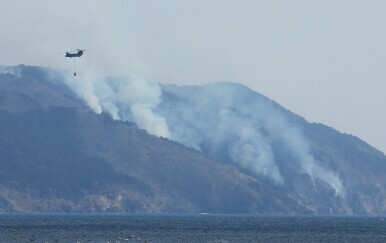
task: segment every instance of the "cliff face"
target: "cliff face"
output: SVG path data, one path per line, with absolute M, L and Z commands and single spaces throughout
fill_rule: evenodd
M 386 214 L 385 173 L 385 155 L 353 136 L 342 134 L 321 124 L 311 124 L 266 98 L 242 86 L 223 83 L 200 87 L 162 86 L 162 99 L 156 111 L 165 118 L 170 130 L 170 139 L 150 135 L 133 122 L 113 120 L 107 113 L 96 114 L 63 83 L 50 79 L 56 71 L 35 67 L 2 67 L 0 74 L 0 212 L 177 212 L 289 214 L 344 214 L 369 215 Z M 255 156 L 255 160 L 248 159 Z

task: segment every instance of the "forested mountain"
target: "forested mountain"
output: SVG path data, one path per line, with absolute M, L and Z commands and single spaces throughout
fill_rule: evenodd
M 124 79 L 103 78 L 93 83 L 81 76 L 69 81 L 65 72 L 45 68 L 20 65 L 13 67 L 0 67 L 0 212 L 88 212 L 229 213 L 343 215 L 378 215 L 386 213 L 386 156 L 355 136 L 340 133 L 324 125 L 310 123 L 271 100 L 241 85 L 230 83 L 218 83 L 202 86 L 146 85 L 151 88 L 144 91 L 142 86 L 134 85 Z M 139 98 L 133 94 L 142 93 Z M 149 98 L 148 93 L 155 94 Z

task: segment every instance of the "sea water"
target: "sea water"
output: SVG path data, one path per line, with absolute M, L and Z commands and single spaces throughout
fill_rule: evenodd
M 83 214 L 0 214 L 0 242 L 112 242 L 116 243 L 121 242 L 287 242 L 386 242 L 386 222 L 383 218 L 347 217 L 277 217 L 242 215 L 161 215 Z

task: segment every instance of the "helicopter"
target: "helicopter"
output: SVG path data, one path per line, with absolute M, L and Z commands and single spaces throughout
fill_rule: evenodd
M 77 51 L 67 52 L 66 53 L 65 57 L 69 57 L 70 58 L 75 57 L 73 58 L 77 57 L 81 57 L 82 56 L 84 51 L 85 51 L 87 50 L 83 50 L 77 49 Z
M 76 57 L 80 58 L 86 50 L 76 49 L 78 50 L 74 51 L 66 52 L 66 53 L 65 57 L 74 58 L 74 71 L 73 75 L 76 76 L 77 76 L 77 74 L 75 70 L 76 69 L 75 66 L 75 59 Z

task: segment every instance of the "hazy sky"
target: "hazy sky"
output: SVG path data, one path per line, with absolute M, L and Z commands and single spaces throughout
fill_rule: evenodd
M 125 75 L 136 74 L 163 83 L 190 84 L 200 84 L 218 81 L 230 81 L 242 83 L 276 101 L 285 107 L 313 122 L 320 122 L 344 132 L 358 136 L 386 153 L 386 0 L 361 1 L 349 0 L 289 1 L 259 0 L 128 0 L 116 1 L 76 0 L 68 1 L 40 0 L 29 1 L 13 0 L 0 0 L 1 11 L 0 20 L 0 65 L 28 64 L 72 69 L 72 62 L 64 57 L 64 51 L 83 47 L 88 50 L 78 63 L 80 73 L 85 70 L 92 70 L 101 74 Z

